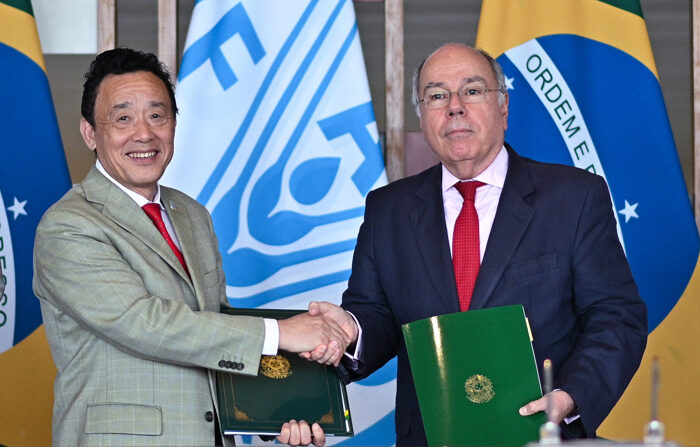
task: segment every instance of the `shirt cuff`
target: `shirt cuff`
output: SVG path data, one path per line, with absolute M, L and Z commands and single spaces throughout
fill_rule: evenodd
M 351 361 L 350 369 L 354 371 L 358 370 L 358 362 L 361 355 L 362 337 L 362 329 L 360 324 L 356 317 L 350 311 L 346 311 L 353 319 L 358 329 L 357 341 L 355 345 L 355 349 L 353 353 L 346 352 L 344 353 L 345 357 Z
M 576 420 L 580 418 L 580 414 L 577 414 L 577 415 L 570 417 L 566 417 L 565 416 L 564 421 L 567 425 L 570 424 Z
M 279 328 L 277 320 L 273 319 L 264 318 L 265 330 L 265 335 L 264 342 L 262 350 L 262 355 L 276 355 L 278 351 L 279 341 Z

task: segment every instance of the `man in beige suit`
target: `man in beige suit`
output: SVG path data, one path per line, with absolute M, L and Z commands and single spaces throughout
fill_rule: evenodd
M 34 290 L 39 300 L 49 342 L 58 372 L 54 387 L 53 444 L 63 446 L 196 446 L 233 445 L 232 439 L 221 439 L 217 424 L 214 372 L 218 370 L 253 375 L 257 373 L 261 354 L 275 354 L 278 348 L 293 352 L 309 351 L 321 345 L 329 347 L 320 362 L 336 365 L 349 340 L 335 323 L 303 315 L 280 321 L 223 315 L 218 312 L 226 301 L 224 276 L 218 245 L 207 209 L 183 193 L 157 184 L 172 157 L 177 107 L 169 75 L 154 55 L 118 48 L 98 55 L 86 76 L 82 101 L 80 131 L 88 147 L 96 152 L 97 161 L 84 180 L 48 210 L 37 228 L 34 257 Z M 318 424 L 291 421 L 283 426 L 279 441 L 295 445 L 313 443 L 322 446 L 325 437 Z M 152 202 L 157 217 L 149 217 L 141 207 Z

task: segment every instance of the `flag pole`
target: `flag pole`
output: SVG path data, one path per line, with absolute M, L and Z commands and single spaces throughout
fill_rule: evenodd
M 694 163 L 693 201 L 696 226 L 700 229 L 700 0 L 693 0 L 693 14 L 692 18 L 693 38 L 693 87 L 694 121 L 693 119 Z
M 175 77 L 177 72 L 177 1 L 167 0 L 158 0 L 158 58 L 165 63 L 170 73 Z
M 385 0 L 385 83 L 386 87 L 385 116 L 386 128 L 385 155 L 387 176 L 390 182 L 404 177 L 405 173 L 404 138 L 404 53 L 403 0 Z
M 97 9 L 98 21 L 98 46 L 97 50 L 98 54 L 104 51 L 115 48 L 116 42 L 116 0 L 99 0 Z

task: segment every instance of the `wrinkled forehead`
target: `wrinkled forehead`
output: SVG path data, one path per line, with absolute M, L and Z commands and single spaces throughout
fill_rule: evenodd
M 460 85 L 464 83 L 477 82 L 492 84 L 496 82 L 492 67 L 482 54 L 470 48 L 457 45 L 451 45 L 439 49 L 428 57 L 420 73 L 419 86 L 421 90 L 429 86 L 438 85 Z
M 100 84 L 97 91 L 97 106 L 99 106 L 111 108 L 118 104 L 124 104 L 132 106 L 139 104 L 151 105 L 158 104 L 166 107 L 170 107 L 170 98 L 167 90 L 162 80 L 150 72 L 142 71 L 137 72 L 120 74 L 113 74 L 104 78 Z

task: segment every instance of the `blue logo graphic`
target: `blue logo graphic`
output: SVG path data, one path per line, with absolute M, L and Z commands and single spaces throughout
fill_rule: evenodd
M 700 244 L 658 81 L 642 63 L 616 48 L 580 36 L 557 35 L 538 38 L 508 51 L 497 59 L 503 66 L 509 88 L 511 122 L 505 138 L 522 154 L 538 160 L 578 166 L 604 176 L 609 185 L 622 242 L 641 295 L 648 307 L 650 332 L 666 317 L 684 291 L 696 265 Z
M 383 161 L 351 0 L 270 1 L 200 0 L 195 6 L 177 87 L 179 112 L 175 156 L 162 181 L 184 191 L 209 208 L 220 245 L 230 303 L 238 307 L 275 307 L 305 309 L 310 300 L 325 300 L 338 303 L 350 277 L 351 260 L 364 210 L 364 199 L 371 189 L 386 183 Z M 393 415 L 396 371 L 395 359 L 368 379 L 349 388 L 356 437 L 352 445 L 385 445 L 394 443 Z M 365 397 L 369 392 L 377 399 L 373 402 Z

